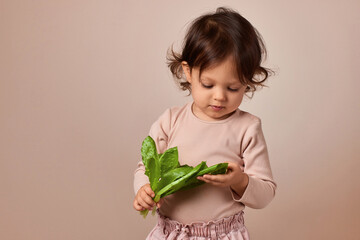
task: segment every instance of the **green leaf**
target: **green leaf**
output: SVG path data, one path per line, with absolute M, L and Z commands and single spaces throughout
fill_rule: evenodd
M 153 190 L 157 188 L 157 183 L 158 183 L 161 176 L 160 164 L 159 159 L 156 148 L 156 145 L 153 139 L 149 136 L 147 137 L 146 137 L 142 144 L 141 152 L 142 156 L 142 160 L 144 164 L 146 169 L 145 174 L 149 177 L 150 185 Z
M 182 165 L 177 168 L 173 169 L 166 173 L 162 176 L 160 181 L 158 185 L 159 190 L 161 189 L 170 183 L 185 175 L 191 171 L 194 168 L 187 165 Z
M 150 136 L 149 136 L 145 138 L 142 144 L 141 153 L 143 161 L 143 163 L 145 164 L 146 167 L 146 162 L 144 162 L 145 161 L 149 159 L 158 159 L 158 155 L 155 142 L 154 141 Z
M 200 171 L 197 175 L 197 176 L 201 176 L 205 174 L 210 174 L 214 175 L 219 174 L 225 174 L 228 166 L 228 163 L 219 163 L 221 164 L 217 164 L 210 167 L 208 167 Z M 187 181 L 187 185 L 183 188 L 180 190 L 185 190 L 189 189 L 205 184 L 205 182 L 201 181 L 196 178 L 192 178 L 188 183 Z
M 169 171 L 178 167 L 179 167 L 178 156 L 178 151 L 177 147 L 174 147 L 167 150 L 162 154 L 161 155 L 159 161 L 160 161 L 161 173 L 163 175 L 165 174 Z
M 228 163 L 221 163 L 214 165 L 205 169 L 204 169 L 198 173 L 198 176 L 201 176 L 205 174 L 210 174 L 214 175 L 219 174 L 225 174 L 228 166 Z
M 149 136 L 144 139 L 141 150 L 142 158 L 145 168 L 145 174 L 149 177 L 150 185 L 155 194 L 154 201 L 158 202 L 161 198 L 181 190 L 189 189 L 204 184 L 204 182 L 197 179 L 196 177 L 206 174 L 222 174 L 226 173 L 228 163 L 223 163 L 217 164 L 210 167 L 207 166 L 205 161 L 202 162 L 194 167 L 186 165 L 180 165 L 178 161 L 178 150 L 176 146 L 167 150 L 162 154 L 158 154 L 154 140 Z M 139 213 L 145 218 L 149 211 L 145 210 Z M 156 209 L 154 206 L 153 211 L 153 216 Z
M 192 177 L 196 176 L 199 171 L 206 167 L 206 162 L 203 161 L 194 168 L 189 172 L 175 181 L 172 182 L 167 185 L 159 191 L 156 195 L 154 199 L 155 202 L 158 202 L 160 199 L 161 198 L 177 191 L 184 187 L 187 181 Z

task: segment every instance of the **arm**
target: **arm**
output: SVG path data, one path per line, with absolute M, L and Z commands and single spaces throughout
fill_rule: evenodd
M 243 194 L 241 195 L 236 192 L 232 192 L 233 198 L 236 201 L 241 202 L 245 205 L 257 209 L 263 208 L 271 202 L 275 195 L 276 185 L 273 179 L 266 142 L 263 134 L 260 119 L 250 126 L 244 138 L 243 159 L 245 165 L 244 168 L 244 172 L 248 175 L 249 179 L 248 184 Z
M 247 174 L 243 172 L 238 164 L 233 162 L 228 162 L 228 168 L 226 174 L 213 175 L 207 174 L 196 178 L 207 183 L 209 183 L 216 186 L 226 187 L 230 187 L 230 189 L 240 196 L 242 196 L 246 189 L 248 184 L 249 178 Z
M 273 198 L 275 194 L 276 185 L 273 179 L 266 144 L 261 127 L 261 121 L 257 121 L 249 127 L 244 137 L 243 143 L 244 147 L 242 152 L 242 156 L 244 163 L 244 170 L 236 163 L 229 163 L 227 174 L 214 176 L 210 175 L 204 175 L 203 177 L 199 177 L 198 179 L 217 186 L 230 187 L 231 193 L 233 197 L 234 201 L 240 202 L 249 207 L 258 209 L 266 206 Z
M 133 205 L 136 210 L 141 211 L 145 209 L 151 209 L 155 203 L 152 199 L 154 197 L 154 193 L 151 188 L 149 182 L 148 176 L 145 175 L 145 167 L 142 161 L 139 161 L 136 169 L 134 173 L 134 191 L 136 195 L 134 201 Z M 157 148 L 159 152 L 164 152 L 167 148 L 168 137 L 168 133 L 170 130 L 170 110 L 168 110 L 163 113 L 155 123 L 151 126 L 149 134 L 154 140 L 156 144 Z M 156 206 L 160 207 L 161 202 Z

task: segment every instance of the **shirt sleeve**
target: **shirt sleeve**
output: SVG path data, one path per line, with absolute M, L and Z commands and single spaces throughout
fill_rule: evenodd
M 246 206 L 256 209 L 264 208 L 265 206 L 269 204 L 274 197 L 277 186 L 273 179 L 267 148 L 261 125 L 261 120 L 259 119 L 249 127 L 245 134 L 243 142 L 244 149 L 242 155 L 244 163 L 244 171 L 249 177 L 249 181 L 245 191 L 241 197 L 238 194 L 231 190 L 232 196 L 235 201 L 243 203 Z
M 168 135 L 170 131 L 170 127 L 171 119 L 170 109 L 168 109 L 159 117 L 157 121 L 154 122 L 150 129 L 149 136 L 150 136 L 154 139 L 157 149 L 158 153 L 162 153 L 166 151 L 168 143 Z M 138 161 L 137 167 L 134 173 L 134 189 L 135 195 L 137 192 L 141 187 L 149 182 L 148 176 L 145 175 L 145 167 L 142 161 Z

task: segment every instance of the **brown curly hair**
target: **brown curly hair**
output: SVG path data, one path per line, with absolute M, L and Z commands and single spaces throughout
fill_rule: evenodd
M 190 70 L 194 67 L 199 67 L 200 75 L 204 69 L 211 67 L 223 61 L 228 56 L 232 54 L 235 60 L 240 81 L 243 85 L 247 86 L 245 92 L 252 92 L 251 98 L 258 87 L 265 87 L 264 82 L 273 71 L 272 70 L 261 66 L 261 62 L 267 56 L 265 45 L 259 32 L 243 17 L 237 12 L 228 8 L 220 7 L 213 13 L 203 15 L 195 19 L 188 30 L 184 40 L 183 49 L 181 54 L 175 52 L 172 47 L 168 50 L 167 59 L 167 64 L 182 90 L 188 90 L 191 94 L 191 85 L 183 77 L 183 70 L 181 64 L 184 60 L 188 63 Z

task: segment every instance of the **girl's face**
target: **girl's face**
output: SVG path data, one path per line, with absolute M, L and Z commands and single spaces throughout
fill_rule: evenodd
M 221 63 L 213 67 L 204 70 L 199 77 L 199 67 L 194 67 L 190 74 L 190 68 L 186 62 L 182 62 L 182 66 L 188 82 L 191 84 L 191 93 L 194 100 L 193 109 L 193 113 L 200 119 L 208 121 L 213 121 L 225 119 L 231 115 L 241 104 L 246 87 L 240 83 L 237 72 L 235 63 L 232 56 L 229 56 Z

